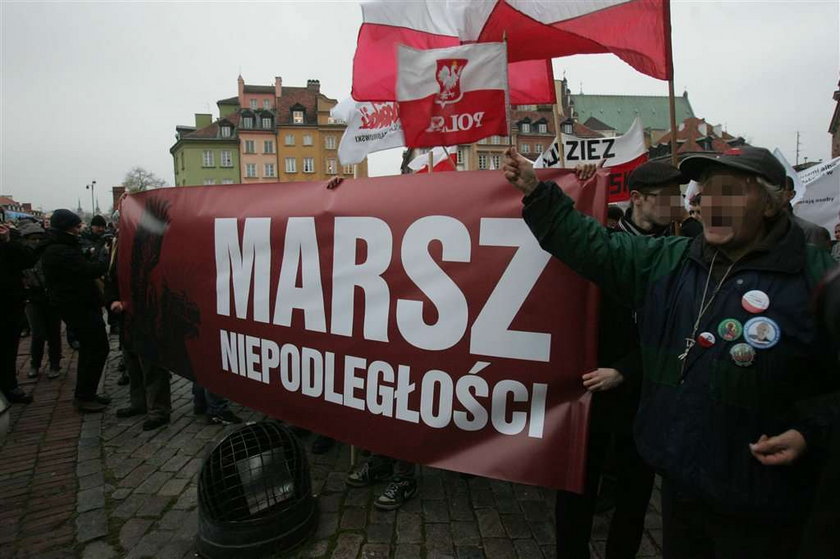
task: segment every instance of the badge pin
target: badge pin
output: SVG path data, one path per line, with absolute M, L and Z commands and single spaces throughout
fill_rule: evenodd
M 744 309 L 753 314 L 757 314 L 766 311 L 769 306 L 770 302 L 769 296 L 764 292 L 760 290 L 751 290 L 744 294 L 741 302 Z
M 732 318 L 726 318 L 719 323 L 718 328 L 718 334 L 724 341 L 733 341 L 738 339 L 742 335 L 743 327 L 740 321 Z
M 697 344 L 704 348 L 708 348 L 713 346 L 716 341 L 715 335 L 710 332 L 703 332 L 697 336 Z
M 730 355 L 733 361 L 737 366 L 746 367 L 750 366 L 753 364 L 755 357 L 755 349 L 748 344 L 743 342 L 734 345 L 730 350 Z
M 767 349 L 776 345 L 779 341 L 781 334 L 781 329 L 775 321 L 764 316 L 752 318 L 744 324 L 744 340 L 751 346 L 758 349 Z

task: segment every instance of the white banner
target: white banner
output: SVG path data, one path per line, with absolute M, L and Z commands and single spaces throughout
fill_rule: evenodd
M 800 202 L 794 206 L 794 213 L 798 216 L 826 228 L 832 235 L 836 225 L 840 222 L 840 156 L 830 161 L 811 167 L 800 173 L 798 178 L 805 187 L 805 191 Z
M 647 152 L 642 125 L 637 116 L 627 133 L 621 136 L 604 138 L 584 138 L 572 135 L 561 134 L 563 149 L 562 166 L 559 155 L 560 149 L 556 140 L 538 157 L 535 163 L 535 168 L 558 167 L 573 168 L 582 163 L 593 163 L 600 164 L 603 159 L 605 168 L 624 164 L 636 159 Z
M 350 97 L 342 101 L 331 110 L 331 117 L 347 122 L 347 127 L 340 143 L 338 153 L 340 162 L 344 165 L 361 163 L 369 153 L 405 146 L 402 126 L 398 117 L 398 110 L 396 102 L 357 102 Z

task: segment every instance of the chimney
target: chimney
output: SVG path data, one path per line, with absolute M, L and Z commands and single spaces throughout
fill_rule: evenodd
M 195 123 L 196 129 L 204 128 L 212 124 L 212 114 L 205 114 L 195 113 Z
M 245 107 L 244 90 L 245 83 L 243 78 L 240 73 L 237 80 L 238 84 L 238 101 L 240 108 Z
M 307 89 L 311 90 L 317 93 L 321 92 L 320 91 L 320 84 L 319 80 L 309 79 L 311 80 L 307 80 Z
M 280 76 L 276 76 L 275 79 L 275 97 L 278 98 L 282 97 L 282 79 Z

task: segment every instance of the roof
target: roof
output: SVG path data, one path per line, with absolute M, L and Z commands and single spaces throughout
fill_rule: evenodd
M 732 147 L 732 142 L 737 142 L 741 140 L 733 136 L 727 132 L 722 130 L 720 126 L 714 126 L 707 123 L 704 119 L 693 117 L 684 120 L 677 133 L 678 153 L 712 152 L 721 153 Z M 670 130 L 658 140 L 658 144 L 669 144 L 671 140 Z
M 594 117 L 619 133 L 624 134 L 629 130 L 636 116 L 640 117 L 643 128 L 649 128 L 657 130 L 670 130 L 669 101 L 667 96 L 598 95 L 576 94 L 571 95 L 578 121 L 585 122 Z M 688 118 L 695 117 L 687 95 L 675 97 L 676 118 L 677 122 L 681 122 Z
M 244 93 L 254 93 L 275 94 L 275 86 L 252 85 L 244 84 Z M 285 95 L 285 87 L 283 92 Z
M 217 105 L 233 105 L 237 106 L 239 105 L 239 101 L 238 96 L 228 98 L 217 101 Z
M 589 117 L 583 124 L 588 128 L 592 130 L 603 131 L 612 131 L 613 129 L 611 126 L 604 123 L 598 119 L 594 117 Z
M 3 196 L 0 196 L 0 205 L 4 206 L 7 205 L 20 205 L 16 201 L 11 198 Z

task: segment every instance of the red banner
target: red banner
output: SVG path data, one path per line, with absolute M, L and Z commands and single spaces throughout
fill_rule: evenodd
M 541 249 L 521 218 L 521 198 L 498 172 L 478 171 L 354 180 L 328 192 L 322 183 L 287 183 L 161 189 L 127 197 L 121 208 L 119 267 L 122 296 L 127 307 L 126 330 L 142 355 L 222 395 L 289 422 L 381 454 L 443 468 L 513 481 L 574 490 L 582 490 L 589 402 L 579 376 L 595 367 L 597 290 Z M 606 205 L 606 175 L 599 175 L 597 187 L 582 188 L 569 170 L 545 169 L 539 175 L 557 180 L 582 210 L 603 219 Z

